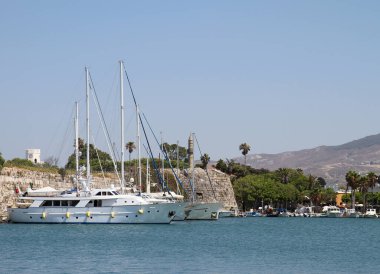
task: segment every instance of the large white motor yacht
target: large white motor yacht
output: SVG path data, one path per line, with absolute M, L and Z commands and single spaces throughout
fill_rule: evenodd
M 177 203 L 156 203 L 152 201 L 148 201 L 141 197 L 131 194 L 119 194 L 116 189 L 111 188 L 109 189 L 94 189 L 90 191 L 74 192 L 66 192 L 50 197 L 42 196 L 29 196 L 19 197 L 20 201 L 17 208 L 8 208 L 10 222 L 19 223 L 111 223 L 140 224 L 144 223 L 155 224 L 167 224 L 171 222 L 175 216 L 177 211 L 182 210 Z

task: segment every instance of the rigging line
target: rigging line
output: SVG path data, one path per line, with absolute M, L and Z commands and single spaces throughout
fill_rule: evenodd
M 60 149 L 58 154 L 58 158 L 57 161 L 58 159 L 58 163 L 60 159 L 63 152 L 63 150 L 67 143 L 69 132 L 72 127 L 70 126 L 70 122 L 67 126 L 67 127 L 64 137 L 63 141 L 62 141 Z M 72 117 L 74 112 L 74 107 L 70 116 Z
M 109 142 L 111 139 L 105 120 L 102 110 L 100 106 L 99 100 L 94 86 L 91 74 L 89 72 L 90 80 L 92 87 L 90 85 L 90 87 L 93 92 L 94 96 L 94 100 L 95 104 L 97 107 L 98 115 L 102 116 L 98 118 L 100 118 L 103 129 L 105 131 L 104 134 L 106 135 L 106 139 L 108 138 Z M 109 152 L 113 153 L 113 155 L 116 159 L 115 151 L 113 149 Z
M 104 183 L 106 183 L 105 176 L 101 161 L 99 156 L 97 147 L 96 145 L 94 136 L 92 136 L 93 141 L 94 145 L 94 147 L 98 160 L 101 170 L 103 178 Z
M 61 129 L 63 122 L 67 119 L 66 115 L 62 115 L 62 116 L 58 123 L 56 128 L 55 129 L 54 133 L 49 142 L 46 151 L 49 153 L 54 140 L 57 140 L 57 136 L 59 133 L 59 129 Z M 69 117 L 70 121 L 71 120 L 73 112 L 72 110 Z M 61 144 L 64 143 L 65 139 L 63 139 L 62 141 L 61 139 Z M 68 105 L 67 103 L 67 106 L 64 108 L 67 109 Z M 54 154 L 54 153 L 55 152 L 51 153 Z M 67 113 L 66 111 L 65 113 Z
M 118 173 L 117 166 L 115 162 L 115 158 L 113 157 L 112 156 L 116 156 L 114 154 L 114 150 L 111 149 L 110 139 L 109 134 L 107 134 L 105 133 L 109 131 L 106 130 L 106 126 L 103 115 L 102 117 L 99 117 L 103 129 L 103 133 L 104 132 L 106 136 L 106 140 L 108 147 L 108 148 L 111 153 L 111 158 L 113 163 L 115 172 L 119 180 L 121 180 L 119 175 Z M 93 98 L 97 110 L 98 116 L 101 116 L 101 110 L 100 106 L 94 86 L 92 81 L 91 74 L 90 76 L 90 80 L 92 84 L 92 86 L 91 90 L 92 90 L 94 95 Z M 113 151 L 113 155 L 112 153 Z
M 129 79 L 128 72 L 127 74 L 125 63 L 124 65 L 124 61 L 122 61 L 124 70 L 127 80 L 129 87 L 131 91 L 132 95 L 135 105 L 136 107 L 137 105 L 137 104 L 135 96 L 132 88 L 131 83 Z
M 157 174 L 159 178 L 159 180 L 163 187 L 165 184 L 165 182 L 160 173 L 157 169 L 157 166 L 155 162 L 151 148 L 147 136 L 144 125 L 143 126 L 142 120 L 140 114 L 138 114 L 138 118 L 140 121 L 145 137 L 149 150 L 151 154 L 151 158 L 153 162 L 154 169 L 155 169 Z M 128 74 L 126 68 L 124 61 L 122 61 L 124 70 L 127 80 L 134 102 L 136 108 L 137 107 L 137 103 L 133 90 Z M 168 187 L 167 185 L 168 191 L 170 194 L 170 191 Z
M 144 125 L 143 126 L 142 120 L 140 114 L 139 117 L 144 134 L 149 150 L 153 164 L 153 166 L 159 179 L 160 184 L 164 187 L 165 183 L 157 167 L 157 165 L 153 156 L 152 150 L 149 142 L 147 136 Z M 167 184 L 166 185 L 168 192 L 170 192 L 170 191 Z M 164 192 L 164 189 L 163 190 Z
M 216 201 L 216 195 L 213 187 L 212 182 L 209 175 L 207 168 L 207 165 L 205 170 L 207 175 L 207 176 L 209 180 L 210 185 L 213 193 L 214 198 Z M 197 139 L 196 134 L 194 134 L 195 140 L 197 144 L 197 146 L 202 157 L 202 155 L 203 155 L 201 151 L 199 143 Z
M 105 122 L 105 119 L 102 110 L 100 106 L 99 100 L 95 89 L 91 75 L 90 74 L 90 79 L 92 86 L 92 88 L 90 85 L 90 87 L 93 92 L 94 96 L 93 95 L 95 105 L 96 105 L 98 113 L 98 115 L 102 125 L 104 134 L 106 135 L 106 140 L 110 142 L 111 142 L 111 138 Z M 111 146 L 109 146 L 110 151 L 110 152 L 113 156 L 115 160 L 116 159 L 116 155 L 113 147 Z M 112 148 L 111 150 L 110 147 Z
M 104 109 L 106 114 L 107 114 L 109 107 L 111 99 L 111 98 L 115 98 L 115 96 L 112 96 L 113 90 L 114 92 L 114 87 L 116 82 L 117 76 L 117 71 L 115 71 L 112 83 L 107 95 L 108 95 L 107 98 L 106 103 L 104 105 L 103 109 Z M 113 127 L 113 123 L 114 119 L 115 118 L 111 119 L 110 128 L 112 129 Z M 95 136 L 98 136 L 100 128 L 100 126 L 97 131 Z M 113 101 L 112 104 L 114 103 Z M 112 107 L 111 108 L 112 110 Z
M 162 191 L 164 191 L 162 182 L 160 181 L 162 180 L 160 176 L 160 173 L 157 168 L 152 152 L 149 149 L 149 152 L 147 148 L 143 143 L 143 146 L 151 160 L 152 160 L 152 164 L 157 176 L 159 179 L 159 185 Z
M 183 185 L 181 180 L 179 178 L 175 172 L 170 160 L 165 150 L 163 150 L 160 148 L 160 150 L 163 154 L 168 162 L 171 169 L 177 181 L 181 186 L 183 190 L 187 193 L 187 192 Z M 160 147 L 159 143 L 159 142 L 146 117 L 144 113 L 142 113 L 144 118 L 152 133 L 159 147 Z M 141 116 L 139 115 L 140 116 L 140 120 L 141 120 Z M 142 121 L 141 122 L 142 124 Z

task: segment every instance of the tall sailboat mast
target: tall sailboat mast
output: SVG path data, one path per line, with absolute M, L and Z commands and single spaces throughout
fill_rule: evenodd
M 161 143 L 162 159 L 162 171 L 163 187 L 163 191 L 165 191 L 165 182 L 164 167 L 164 152 L 163 137 L 162 132 L 160 132 L 161 138 Z
M 120 107 L 121 113 L 121 183 L 122 193 L 124 193 L 125 179 L 124 160 L 124 109 L 123 82 L 123 62 L 121 61 L 119 61 L 120 65 L 120 93 L 121 109 Z
M 147 157 L 146 162 L 146 193 L 149 194 L 150 194 L 150 178 L 149 163 L 149 157 Z
M 87 67 L 85 67 L 86 77 L 86 123 L 87 137 L 87 141 L 86 168 L 86 172 L 87 186 L 89 186 L 90 178 L 90 124 L 89 115 L 90 111 L 89 88 L 89 72 Z
M 138 179 L 140 192 L 142 192 L 142 178 L 141 161 L 141 151 L 140 128 L 139 113 L 139 109 L 137 103 L 136 105 L 136 119 L 137 133 L 138 159 Z
M 76 171 L 76 186 L 78 192 L 79 173 L 79 150 L 78 137 L 78 133 L 79 129 L 78 122 L 79 111 L 78 102 L 75 102 L 76 106 L 76 113 L 74 122 L 75 132 L 75 153 Z

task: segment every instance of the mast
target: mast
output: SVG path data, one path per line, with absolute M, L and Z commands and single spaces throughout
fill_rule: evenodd
M 147 157 L 146 164 L 147 168 L 146 169 L 146 190 L 147 194 L 150 194 L 150 175 L 149 171 L 150 173 L 149 168 L 149 157 Z
M 78 122 L 79 111 L 78 102 L 75 102 L 76 106 L 76 113 L 74 122 L 75 132 L 75 152 L 76 170 L 76 186 L 78 192 L 79 173 L 79 150 L 78 137 L 78 133 L 79 129 Z
M 121 183 L 122 193 L 124 194 L 125 177 L 124 164 L 124 107 L 123 88 L 123 65 L 122 61 L 119 61 L 120 65 L 120 89 L 121 113 Z
M 194 133 L 191 133 L 188 141 L 189 151 L 188 149 L 189 159 L 189 169 L 191 170 L 192 174 L 192 201 L 195 202 L 195 183 L 194 164 Z
M 161 138 L 161 143 L 162 159 L 162 170 L 163 186 L 163 190 L 165 193 L 165 182 L 164 167 L 164 150 L 163 141 L 162 132 L 160 132 Z
M 140 194 L 142 191 L 142 178 L 141 161 L 141 151 L 140 128 L 139 113 L 139 109 L 137 103 L 136 106 L 136 117 L 137 135 L 138 155 L 138 179 L 140 191 Z
M 90 177 L 90 124 L 89 115 L 90 111 L 89 94 L 89 72 L 87 67 L 85 67 L 86 77 L 86 123 L 87 137 L 86 166 L 86 172 L 87 186 L 89 185 Z
M 179 175 L 179 142 L 177 139 L 177 147 L 176 151 L 177 157 L 177 175 L 179 178 L 180 173 Z M 180 194 L 180 191 L 178 182 L 176 179 L 177 187 L 177 194 Z

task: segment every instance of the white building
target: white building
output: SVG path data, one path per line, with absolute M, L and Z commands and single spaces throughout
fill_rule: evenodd
M 40 154 L 40 149 L 26 149 L 26 159 L 31 161 L 36 164 L 42 163 L 41 162 Z

